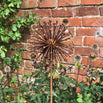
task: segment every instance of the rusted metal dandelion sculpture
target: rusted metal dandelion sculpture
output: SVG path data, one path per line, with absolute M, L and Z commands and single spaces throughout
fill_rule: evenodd
M 34 40 L 34 51 L 36 54 L 35 61 L 40 60 L 40 62 L 45 60 L 46 62 L 46 59 L 49 63 L 50 73 L 51 77 L 50 75 L 50 89 L 51 87 L 50 94 L 50 103 L 52 103 L 52 80 L 53 82 L 52 77 L 52 65 L 57 63 L 59 61 L 65 61 L 67 56 L 70 54 L 72 54 L 73 50 L 73 44 L 71 38 L 72 36 L 70 32 L 67 33 L 66 27 L 63 24 L 61 25 L 60 26 L 56 20 L 56 23 L 52 23 L 50 20 L 49 22 L 45 22 L 42 24 L 39 23 L 38 25 L 33 27 L 34 33 L 35 33 L 33 38 Z

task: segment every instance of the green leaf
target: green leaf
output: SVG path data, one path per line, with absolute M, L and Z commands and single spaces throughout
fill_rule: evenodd
M 83 101 L 80 97 L 79 99 L 78 97 L 77 102 L 82 103 L 83 103 Z
M 21 26 L 21 25 L 18 21 L 17 26 L 19 29 Z
M 14 7 L 14 5 L 15 4 L 11 3 L 7 6 L 10 7 Z
M 7 36 L 1 36 L 1 40 L 7 43 L 9 42 L 9 37 Z
M 16 36 L 13 36 L 12 39 L 15 40 L 16 40 Z
M 6 15 L 8 15 L 10 11 L 8 10 L 10 9 L 6 9 L 5 11 Z
M 80 98 L 82 98 L 82 95 L 80 94 L 77 96 Z
M 61 68 L 60 67 L 60 62 L 58 62 L 57 65 L 57 69 Z
M 13 23 L 12 28 L 13 31 L 17 31 L 17 26 L 18 25 L 14 24 Z
M 17 37 L 21 37 L 21 34 L 19 32 L 15 32 L 15 36 Z
M 0 54 L 1 58 L 4 58 L 5 56 L 5 52 L 2 50 L 0 50 Z

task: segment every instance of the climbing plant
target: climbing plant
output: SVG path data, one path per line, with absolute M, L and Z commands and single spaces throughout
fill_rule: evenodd
M 18 14 L 22 1 L 23 0 L 0 0 L 0 102 L 4 103 L 8 103 L 12 101 L 13 101 L 12 103 L 16 102 L 19 103 L 23 103 L 24 99 L 23 101 L 20 97 L 19 90 L 20 85 L 18 72 L 17 69 L 20 66 L 21 60 L 20 50 L 21 52 L 23 49 L 18 50 L 12 47 L 12 43 L 20 42 L 20 40 L 23 34 L 24 34 L 24 30 L 26 29 L 30 30 L 30 28 L 33 24 L 37 23 L 37 19 L 36 21 L 37 16 L 34 14 L 30 12 L 23 16 L 24 17 L 19 17 Z M 8 57 L 8 52 L 11 50 L 15 51 L 14 55 L 9 55 Z M 26 31 L 25 34 L 27 34 Z M 14 75 L 16 76 L 13 76 Z M 16 100 L 18 101 L 15 101 Z
M 6 57 L 7 47 L 7 46 L 5 45 L 10 44 L 11 41 L 19 41 L 22 36 L 21 28 L 22 29 L 26 27 L 30 28 L 32 25 L 33 24 L 37 22 L 36 17 L 34 14 L 30 13 L 27 14 L 29 15 L 26 15 L 23 17 L 22 18 L 17 16 L 20 6 L 22 2 L 22 0 L 0 0 L 0 56 L 2 59 Z M 9 46 L 10 48 L 10 45 Z

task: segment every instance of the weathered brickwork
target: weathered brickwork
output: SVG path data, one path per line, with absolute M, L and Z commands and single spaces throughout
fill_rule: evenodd
M 93 66 L 103 67 L 103 65 L 100 65 L 101 62 L 103 62 L 103 0 L 24 0 L 21 6 L 21 10 L 19 11 L 18 16 L 22 17 L 23 16 L 28 12 L 31 11 L 35 13 L 39 16 L 38 20 L 42 23 L 45 21 L 49 21 L 50 20 L 53 22 L 58 21 L 60 25 L 62 23 L 67 26 L 69 31 L 71 32 L 74 37 L 73 39 L 74 41 L 74 53 L 72 57 L 68 58 L 67 57 L 68 64 L 75 64 L 73 63 L 74 61 L 73 56 L 77 55 L 81 55 L 81 61 L 84 65 L 88 65 L 90 64 L 90 60 L 88 60 L 88 56 L 92 51 L 93 53 L 92 46 L 93 44 L 97 44 L 99 46 L 97 50 L 95 51 L 96 53 L 97 59 L 92 63 L 92 67 Z M 32 39 L 33 37 L 32 35 L 26 36 L 28 35 L 24 35 L 21 40 L 22 44 L 20 44 L 20 47 L 24 47 L 25 49 L 26 50 L 22 53 L 23 63 L 22 67 L 24 71 L 29 72 L 33 70 L 33 62 L 31 56 L 31 51 L 33 47 L 34 46 L 30 46 L 33 41 Z M 85 76 L 79 76 L 80 81 L 81 80 L 85 80 Z M 85 75 L 85 71 L 80 70 L 80 75 Z M 76 78 L 76 75 L 72 74 L 71 75 L 69 75 L 75 78 Z M 76 68 L 73 72 L 72 70 L 73 73 L 77 73 Z M 19 48 L 17 43 L 17 45 L 13 45 L 17 48 Z M 64 22 L 65 21 L 67 22 Z

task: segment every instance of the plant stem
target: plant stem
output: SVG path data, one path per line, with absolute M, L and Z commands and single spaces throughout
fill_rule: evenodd
M 1 90 L 3 98 L 3 102 L 5 102 L 5 98 L 3 90 L 3 88 L 1 88 Z
M 50 103 L 52 103 L 53 98 L 52 95 L 52 80 L 53 82 L 52 77 L 52 61 L 50 64 Z

